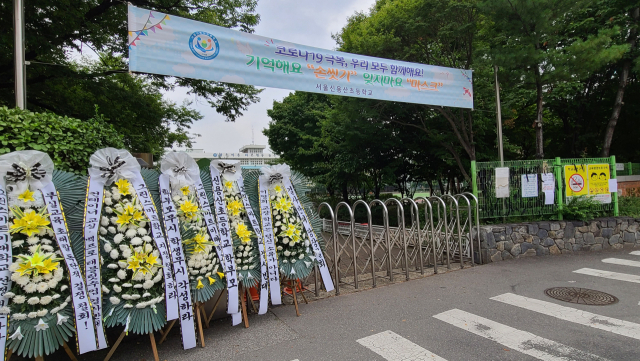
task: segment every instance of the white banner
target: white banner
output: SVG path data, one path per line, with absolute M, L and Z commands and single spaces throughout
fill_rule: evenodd
M 216 251 L 224 272 L 227 283 L 228 301 L 227 313 L 232 314 L 232 324 L 235 326 L 241 322 L 241 316 L 239 312 L 238 287 L 237 275 L 235 269 L 235 259 L 232 246 L 228 247 L 223 247 L 221 236 L 213 216 L 210 205 L 208 201 L 204 187 L 200 179 L 196 179 L 196 192 L 206 225 L 210 236 L 215 245 Z
M 304 209 L 300 202 L 293 186 L 289 178 L 285 176 L 282 180 L 286 191 L 290 198 L 299 216 L 302 221 L 314 251 L 325 287 L 326 291 L 332 291 L 334 288 L 333 282 L 321 248 L 316 235 L 312 227 Z
M 68 233 L 65 219 L 57 192 L 53 183 L 50 183 L 41 189 L 48 212 L 52 228 L 55 234 L 56 240 L 69 271 L 70 285 L 70 292 L 72 299 L 75 317 L 76 335 L 78 343 L 78 349 L 80 354 L 96 350 L 96 337 L 91 307 L 86 287 L 80 267 L 73 254 Z
M 250 222 L 257 237 L 258 241 L 258 247 L 260 254 L 261 271 L 260 302 L 259 315 L 266 314 L 268 307 L 269 283 L 269 274 L 268 270 L 265 246 L 263 242 L 263 238 L 259 223 L 254 213 L 245 190 L 245 188 L 242 176 L 237 179 L 237 181 L 244 207 Z M 281 304 L 280 295 L 279 281 L 276 289 L 271 288 L 271 296 L 272 304 L 275 305 Z M 274 267 L 277 269 L 277 259 Z M 275 292 L 277 295 L 273 296 Z
M 268 189 L 268 185 L 266 183 L 259 180 L 258 183 L 259 191 L 260 209 L 263 229 L 262 227 L 263 236 L 261 243 L 265 250 L 268 269 L 268 276 L 271 290 L 272 304 L 281 304 L 280 285 L 280 280 L 278 263 L 276 251 L 275 238 L 273 232 L 272 219 Z M 273 289 L 277 290 L 275 293 Z
M 161 174 L 159 178 L 159 184 L 165 229 L 170 249 L 174 274 L 177 287 L 183 348 L 187 350 L 196 346 L 196 339 L 194 317 L 192 298 L 190 292 L 190 285 L 188 272 L 181 237 L 177 212 L 172 200 L 169 176 L 165 174 Z
M 133 179 L 130 180 L 133 186 L 147 218 L 149 219 L 153 238 L 160 253 L 163 265 L 162 269 L 164 274 L 166 307 L 167 321 L 173 320 L 179 317 L 177 298 L 178 296 L 175 283 L 170 265 L 171 261 L 169 249 L 163 234 L 159 217 L 150 193 L 145 184 L 141 174 L 138 172 Z
M 95 178 L 89 177 L 85 204 L 85 208 L 83 228 L 83 233 L 85 245 L 85 276 L 88 295 L 93 309 L 94 323 L 97 333 L 98 349 L 102 349 L 108 347 L 103 323 L 102 312 L 102 291 L 100 265 L 99 231 L 105 181 L 103 178 Z
M 11 273 L 8 268 L 12 262 L 12 250 L 10 236 L 8 228 L 8 199 L 5 188 L 4 179 L 0 179 L 0 307 L 8 306 L 8 299 L 3 295 L 11 289 Z M 5 348 L 8 335 L 8 315 L 4 314 L 0 316 L 0 349 L 3 361 L 5 358 Z

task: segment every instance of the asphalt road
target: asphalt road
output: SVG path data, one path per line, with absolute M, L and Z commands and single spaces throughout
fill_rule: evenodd
M 206 347 L 183 351 L 177 329 L 172 331 L 167 341 L 158 347 L 161 360 L 375 360 L 640 360 L 640 252 L 632 254 L 633 248 L 615 251 L 529 258 L 501 262 L 438 275 L 361 292 L 324 299 L 300 306 L 302 317 L 297 317 L 292 306 L 273 307 L 267 315 L 250 317 L 251 328 L 231 327 L 229 319 L 215 321 L 205 332 Z M 580 287 L 606 292 L 620 299 L 614 305 L 600 306 L 566 303 L 546 296 L 544 290 L 551 287 Z M 148 337 L 126 337 L 112 360 L 153 360 Z M 101 353 L 83 355 L 80 360 L 101 359 L 105 356 Z

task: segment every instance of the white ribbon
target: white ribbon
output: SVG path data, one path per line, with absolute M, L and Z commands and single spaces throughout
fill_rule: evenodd
M 260 170 L 262 173 L 261 179 L 267 184 L 269 190 L 273 190 L 276 185 L 281 184 L 283 179 L 291 177 L 291 172 L 290 167 L 286 164 L 276 164 L 278 165 L 266 166 L 262 167 Z
M 12 262 L 12 250 L 8 225 L 8 197 L 5 189 L 4 174 L 0 174 L 0 307 L 8 306 L 8 299 L 3 295 L 11 289 L 11 273 L 8 269 Z M 0 317 L 0 350 L 3 361 L 5 358 L 5 347 L 8 334 L 8 315 L 2 314 Z
M 241 176 L 237 181 L 244 207 L 250 222 L 257 237 L 258 241 L 258 247 L 260 254 L 261 271 L 260 302 L 259 315 L 266 314 L 268 306 L 269 284 L 269 277 L 266 254 L 266 249 L 263 242 L 263 238 L 259 223 L 254 213 L 245 190 L 244 182 Z M 275 305 L 281 304 L 279 282 L 279 278 L 278 276 L 277 288 L 271 288 L 271 296 L 272 304 Z M 275 268 L 277 271 L 277 261 L 276 259 Z
M 212 182 L 212 189 L 214 197 L 214 205 L 219 234 L 219 238 L 224 256 L 227 279 L 227 286 L 229 294 L 229 305 L 228 310 L 232 315 L 232 321 L 233 325 L 241 323 L 241 316 L 239 312 L 238 291 L 237 274 L 230 227 L 226 208 L 226 202 L 224 198 L 220 171 L 212 164 L 210 171 Z M 232 275 L 233 279 L 228 279 L 229 275 Z
M 306 212 L 301 204 L 289 177 L 284 177 L 282 181 L 285 189 L 291 199 L 300 219 L 301 219 L 306 231 L 313 249 L 319 267 L 323 282 L 324 282 L 326 291 L 331 291 L 335 288 L 321 248 L 316 235 L 311 225 Z
M 199 167 L 193 158 L 187 152 L 169 152 L 163 159 L 161 163 L 161 172 L 169 176 L 172 189 L 172 191 L 177 193 L 179 189 L 185 186 L 193 186 L 200 175 Z
M 5 175 L 7 181 L 15 183 L 16 187 L 14 191 L 21 193 L 30 186 L 32 190 L 38 190 L 43 188 L 51 182 L 54 168 L 53 162 L 47 153 L 33 150 L 25 150 L 23 151 L 16 151 L 0 156 L 0 176 L 4 179 Z
M 186 350 L 196 346 L 196 339 L 194 317 L 192 298 L 190 292 L 189 276 L 182 243 L 177 212 L 172 200 L 170 185 L 170 176 L 166 174 L 161 174 L 159 180 L 159 184 L 165 229 L 169 243 L 174 274 L 177 287 L 183 348 Z
M 225 180 L 232 181 L 237 181 L 241 176 L 241 166 L 240 161 L 236 162 L 217 160 L 212 160 L 210 164 L 210 168 L 215 168 L 218 172 Z
M 89 175 L 94 179 L 103 178 L 105 185 L 111 185 L 117 178 L 133 179 L 140 171 L 141 167 L 135 158 L 127 150 L 112 148 L 104 148 L 95 152 L 90 158 L 90 162 L 91 166 L 88 170 Z
M 93 309 L 95 327 L 97 331 L 98 349 L 102 349 L 108 347 L 102 315 L 103 307 L 100 262 L 99 232 L 104 190 L 105 186 L 113 183 L 119 176 L 130 179 L 140 172 L 140 166 L 136 159 L 127 151 L 113 148 L 105 148 L 97 151 L 89 158 L 91 166 L 88 170 L 89 175 L 85 205 L 83 228 L 83 234 L 85 245 L 85 275 L 87 286 L 87 290 Z
M 173 273 L 170 266 L 171 262 L 170 252 L 164 235 L 162 231 L 161 223 L 156 209 L 150 193 L 145 184 L 141 174 L 137 173 L 131 181 L 137 196 L 142 206 L 146 216 L 149 219 L 152 236 L 159 251 L 161 256 L 163 265 L 162 270 L 164 275 L 166 307 L 167 321 L 173 320 L 179 318 L 179 313 L 177 299 L 178 295 L 175 282 L 173 278 Z
M 263 272 L 263 278 L 268 278 L 270 286 L 272 304 L 281 304 L 280 285 L 280 279 L 275 240 L 272 223 L 272 218 L 270 202 L 269 191 L 266 181 L 261 176 L 258 181 L 260 209 L 262 224 L 262 237 L 259 243 L 264 251 L 264 257 L 266 261 L 268 269 L 266 277 Z
M 97 349 L 95 328 L 90 301 L 88 296 L 86 287 L 80 267 L 73 253 L 66 225 L 66 222 L 54 183 L 50 183 L 41 189 L 53 231 L 54 231 L 57 243 L 62 254 L 69 271 L 70 285 L 70 291 L 74 308 L 77 341 L 79 353 L 82 354 Z

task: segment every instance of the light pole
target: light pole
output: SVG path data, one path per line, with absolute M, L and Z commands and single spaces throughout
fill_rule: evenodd
M 501 166 L 502 168 L 504 165 L 503 141 L 502 132 L 502 127 L 501 110 L 500 97 L 498 75 L 498 66 L 494 64 L 495 86 L 496 95 L 497 123 L 498 145 L 498 149 Z
M 24 50 L 24 8 L 23 0 L 14 0 L 14 49 L 15 71 L 15 88 L 16 108 L 25 109 L 26 105 L 26 74 Z

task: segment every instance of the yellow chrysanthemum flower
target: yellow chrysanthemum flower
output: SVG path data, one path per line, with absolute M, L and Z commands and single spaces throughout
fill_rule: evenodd
M 26 202 L 31 201 L 35 201 L 34 195 L 35 193 L 30 191 L 29 189 L 26 189 L 23 193 L 18 196 L 18 199 L 23 201 Z
M 27 256 L 21 255 L 17 256 L 20 261 L 17 272 L 20 272 L 20 276 L 29 275 L 37 276 L 39 274 L 46 274 L 54 271 L 59 267 L 59 262 L 56 262 L 63 258 L 54 258 L 54 254 L 45 254 L 40 252 L 40 246 L 38 246 L 31 256 Z
M 228 202 L 227 205 L 227 209 L 229 213 L 229 215 L 233 216 L 237 216 L 240 212 L 244 210 L 243 203 L 237 200 L 233 200 L 235 201 Z
M 153 256 L 152 252 L 147 252 L 142 251 L 136 252 L 131 245 L 132 254 L 127 260 L 127 269 L 134 271 L 132 278 L 136 276 L 140 271 L 144 275 L 151 272 L 153 267 L 161 267 L 161 265 L 158 261 L 158 257 Z M 146 249 L 146 244 L 142 246 L 142 250 Z
M 47 218 L 47 214 L 44 213 L 45 208 L 39 213 L 37 213 L 33 210 L 29 210 L 23 213 L 18 207 L 12 209 L 12 213 L 14 214 L 15 218 L 12 225 L 10 227 L 11 233 L 15 233 L 19 232 L 30 237 L 34 234 L 39 233 L 41 228 L 48 229 L 50 222 Z
M 183 195 L 188 195 L 190 191 L 189 186 L 185 186 L 180 189 Z
M 229 191 L 233 190 L 233 182 L 231 181 L 225 181 L 224 185 Z
M 274 188 L 274 189 L 277 193 L 281 193 L 282 191 L 282 187 L 280 185 L 276 185 Z
M 236 229 L 236 233 L 241 240 L 243 240 L 248 238 L 251 236 L 252 232 L 248 230 L 248 229 L 247 225 L 243 224 L 239 224 Z
M 121 195 L 129 195 L 131 194 L 130 190 L 131 184 L 130 182 L 124 179 L 121 179 L 115 182 L 115 183 Z
M 274 207 L 274 208 L 279 211 L 283 212 L 287 212 L 291 209 L 292 205 L 291 201 L 287 198 L 283 197 L 276 201 Z
M 198 210 L 198 206 L 194 203 L 189 200 L 186 200 L 181 206 L 180 204 L 180 209 L 186 218 L 193 218 L 196 214 Z
M 196 253 L 205 252 L 206 248 L 207 245 L 211 245 L 212 243 L 207 241 L 202 233 L 200 233 L 190 240 L 185 242 L 186 244 L 193 243 L 194 245 L 194 253 Z

